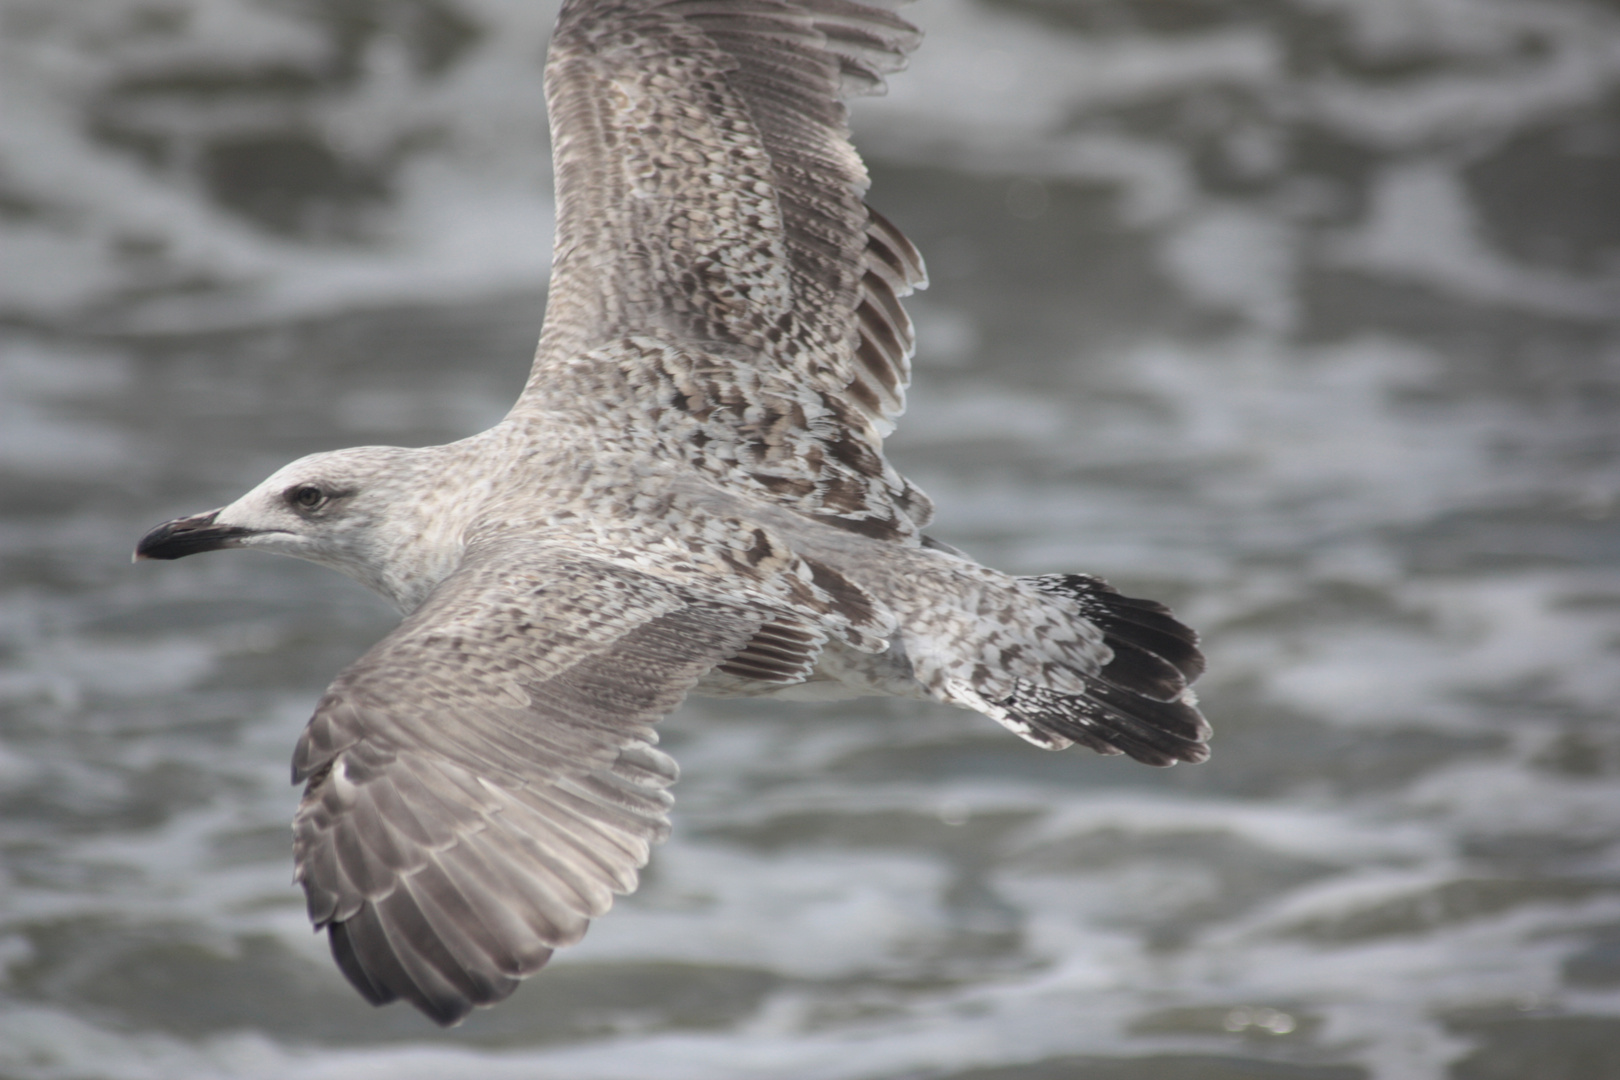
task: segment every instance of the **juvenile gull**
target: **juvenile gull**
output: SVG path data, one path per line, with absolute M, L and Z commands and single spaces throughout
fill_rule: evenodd
M 1157 765 L 1205 759 L 1209 731 L 1187 686 L 1204 667 L 1195 635 L 1155 602 L 1126 598 L 1088 575 L 1006 576 L 924 535 L 932 504 L 883 458 L 882 441 L 902 409 L 914 331 L 898 299 L 926 283 L 921 258 L 901 233 L 861 201 L 869 180 L 849 141 L 841 95 L 879 90 L 920 36 L 891 11 L 847 0 L 567 0 L 545 68 L 559 212 L 547 316 L 529 381 L 511 412 L 491 430 L 442 447 L 362 447 L 300 458 L 224 509 L 164 523 L 141 539 L 136 558 L 170 559 L 222 547 L 277 551 L 333 567 L 388 597 L 406 616 L 398 628 L 335 679 L 296 746 L 292 774 L 306 789 L 294 824 L 296 876 L 345 976 L 376 1005 L 404 998 L 443 1025 L 505 997 L 635 884 L 652 845 L 666 836 L 676 764 L 657 748 L 653 724 L 687 695 L 898 695 L 976 709 L 1047 750 L 1075 744 Z

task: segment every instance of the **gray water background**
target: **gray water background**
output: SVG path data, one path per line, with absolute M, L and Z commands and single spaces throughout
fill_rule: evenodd
M 926 0 L 907 9 L 929 38 L 886 98 L 855 103 L 875 204 L 918 241 L 934 280 L 910 305 L 921 331 L 914 391 L 891 454 L 941 504 L 937 535 L 1011 571 L 1087 570 L 1169 603 L 1206 634 L 1215 759 L 1169 770 L 1030 747 L 981 717 L 906 703 L 688 705 L 662 728 L 682 767 L 673 840 L 657 851 L 642 887 L 505 1004 L 444 1033 L 401 1006 L 373 1011 L 341 981 L 290 882 L 290 747 L 323 685 L 393 624 L 383 604 L 328 570 L 245 554 L 130 566 L 129 549 L 150 524 L 224 503 L 292 457 L 333 446 L 449 441 L 497 420 L 521 385 L 541 316 L 551 214 L 539 66 L 554 4 L 513 0 L 3 0 L 0 30 L 0 1077 L 17 1078 L 277 1077 L 947 1080 L 1612 1080 L 1620 1070 L 1620 166 L 1620 5 L 1591 0 Z

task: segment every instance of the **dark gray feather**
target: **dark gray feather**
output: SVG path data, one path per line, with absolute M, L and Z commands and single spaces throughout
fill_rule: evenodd
M 297 868 L 315 925 L 327 927 L 338 966 L 369 1001 L 406 999 L 440 1023 L 456 1023 L 473 1007 L 503 999 L 559 946 L 575 942 L 617 894 L 632 890 L 651 844 L 665 836 L 674 765 L 654 748 L 652 727 L 710 668 L 741 651 L 769 619 L 767 614 L 690 598 L 670 584 L 607 564 L 523 544 L 472 553 L 465 565 L 395 632 L 339 676 L 320 704 L 295 755 L 295 775 L 308 782 L 295 827 Z
M 595 349 L 631 357 L 623 342 L 647 334 L 701 356 L 703 370 L 722 391 L 670 396 L 677 409 L 688 405 L 707 421 L 706 442 L 752 444 L 757 434 L 742 423 L 746 411 L 714 408 L 734 384 L 760 378 L 801 405 L 780 412 L 798 430 L 789 466 L 758 470 L 759 494 L 869 535 L 904 536 L 931 513 L 926 499 L 882 461 L 879 443 L 903 408 L 915 335 L 898 299 L 927 283 L 920 256 L 897 229 L 862 203 L 869 177 L 849 142 L 843 93 L 876 91 L 921 39 L 916 29 L 885 8 L 841 0 L 568 0 L 553 36 L 547 74 L 558 204 L 556 250 L 545 326 L 530 383 L 517 409 L 537 408 L 570 377 L 564 368 Z M 693 464 L 712 469 L 714 454 L 692 454 Z M 802 480 L 816 489 L 810 498 L 796 490 Z

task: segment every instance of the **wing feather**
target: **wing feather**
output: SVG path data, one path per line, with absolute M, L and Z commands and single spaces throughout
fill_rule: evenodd
M 764 471 L 751 482 L 760 495 L 872 535 L 905 536 L 927 522 L 928 501 L 882 460 L 881 441 L 903 409 L 915 333 L 899 299 L 927 283 L 920 257 L 901 232 L 862 202 L 869 178 L 849 141 L 843 95 L 879 91 L 921 38 L 916 29 L 887 9 L 850 0 L 567 0 L 551 43 L 546 79 L 559 210 L 547 318 L 528 387 L 514 410 L 578 409 L 579 387 L 569 366 L 594 356 L 602 364 L 634 366 L 652 339 L 691 356 L 718 391 L 691 398 L 668 394 L 677 410 L 689 401 L 709 427 L 734 428 L 730 440 L 748 446 L 757 434 L 745 423 L 747 409 L 714 411 L 729 390 L 776 410 L 786 398 L 797 402 L 783 414 L 797 439 L 776 431 L 777 442 L 806 443 L 794 455 L 796 466 Z M 803 495 L 831 479 L 846 486 L 841 509 Z M 626 403 L 622 421 L 633 428 L 659 425 L 659 417 Z M 636 373 L 637 380 L 680 382 L 667 360 L 663 370 Z M 727 441 L 728 431 L 705 431 L 706 446 Z M 592 407 L 611 410 L 613 402 L 593 397 Z
M 653 747 L 653 727 L 709 669 L 742 650 L 775 614 L 693 598 L 667 582 L 574 555 L 537 555 L 532 544 L 477 553 L 393 634 L 339 676 L 318 707 L 295 753 L 295 777 L 307 785 L 294 828 L 297 876 L 305 888 L 311 921 L 327 930 L 338 966 L 367 999 L 379 1004 L 402 997 L 442 1024 L 456 1023 L 475 1006 L 499 1001 L 548 960 L 553 949 L 576 942 L 617 893 L 631 892 L 653 844 L 667 835 L 674 762 Z

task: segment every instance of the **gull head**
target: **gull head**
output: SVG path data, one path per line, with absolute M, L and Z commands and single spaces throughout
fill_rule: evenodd
M 383 594 L 405 611 L 416 606 L 453 568 L 460 555 L 460 530 L 436 510 L 443 505 L 445 492 L 434 490 L 433 448 L 361 447 L 310 455 L 286 465 L 236 501 L 216 510 L 172 520 L 149 531 L 139 542 L 133 558 L 167 560 L 208 551 L 232 548 L 256 549 L 295 557 L 330 567 Z

